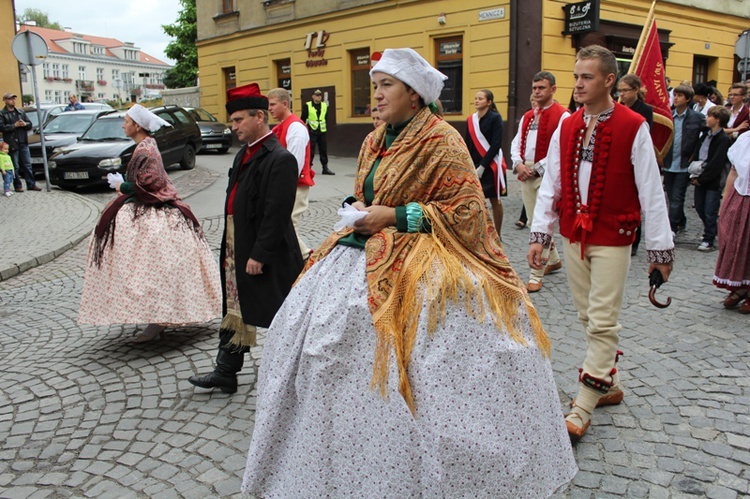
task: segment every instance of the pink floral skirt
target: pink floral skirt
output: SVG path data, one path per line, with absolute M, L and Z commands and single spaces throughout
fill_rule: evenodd
M 92 233 L 78 317 L 78 323 L 95 325 L 156 323 L 166 325 L 208 322 L 221 315 L 222 299 L 218 265 L 205 238 L 197 236 L 190 223 L 178 209 L 170 207 L 149 208 L 135 217 L 135 203 L 123 205 L 116 217 L 114 242 L 106 247 L 100 267 L 93 262 L 94 240 Z
M 718 224 L 718 255 L 713 282 L 718 287 L 733 290 L 744 288 L 750 288 L 750 196 L 743 196 L 731 187 L 722 208 Z

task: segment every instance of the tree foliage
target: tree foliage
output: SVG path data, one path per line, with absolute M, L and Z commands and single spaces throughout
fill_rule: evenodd
M 197 36 L 196 0 L 179 0 L 183 7 L 175 23 L 161 26 L 164 32 L 172 38 L 165 51 L 166 56 L 176 61 L 176 65 L 165 73 L 164 84 L 169 88 L 182 88 L 196 85 L 198 70 L 198 62 L 197 49 L 195 44 Z
M 39 9 L 30 8 L 26 8 L 23 13 L 19 18 L 20 23 L 25 23 L 32 21 L 36 23 L 36 26 L 58 30 L 62 30 L 64 28 L 59 23 L 50 21 L 49 16 L 47 13 Z

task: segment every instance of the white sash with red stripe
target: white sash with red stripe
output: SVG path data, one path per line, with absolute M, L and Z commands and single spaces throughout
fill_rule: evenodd
M 490 147 L 489 142 L 480 130 L 478 113 L 474 113 L 468 121 L 468 128 L 469 134 L 476 149 L 482 156 L 486 155 Z M 507 169 L 503 156 L 501 148 L 490 164 L 494 175 L 496 189 L 498 196 L 506 192 L 507 187 L 505 181 L 505 176 Z

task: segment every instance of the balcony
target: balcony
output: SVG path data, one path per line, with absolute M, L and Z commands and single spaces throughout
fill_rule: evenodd
M 88 80 L 82 80 L 78 79 L 80 80 L 76 80 L 76 89 L 80 92 L 93 92 L 94 90 L 94 81 Z

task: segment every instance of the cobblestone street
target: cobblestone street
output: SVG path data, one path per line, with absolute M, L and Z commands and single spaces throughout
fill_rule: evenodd
M 186 381 L 191 374 L 211 370 L 217 346 L 218 322 L 166 331 L 159 341 L 137 344 L 130 341 L 136 326 L 88 327 L 75 324 L 88 243 L 84 241 L 55 259 L 0 282 L 0 361 L 3 367 L 0 394 L 0 498 L 131 497 L 190 498 L 237 497 L 253 428 L 256 370 L 262 356 L 263 334 L 239 378 L 240 388 L 234 396 L 196 389 Z M 625 399 L 622 405 L 596 409 L 590 430 L 575 449 L 580 471 L 570 486 L 555 497 L 687 497 L 732 498 L 750 495 L 750 317 L 721 307 L 725 293 L 710 285 L 717 253 L 696 251 L 702 226 L 692 208 L 692 187 L 686 202 L 689 231 L 678 236 L 677 261 L 671 280 L 657 293 L 661 299 L 672 296 L 672 306 L 662 311 L 649 304 L 644 245 L 632 262 L 622 315 L 621 368 Z M 545 278 L 542 291 L 531 296 L 553 341 L 553 365 L 562 403 L 566 406 L 577 387 L 577 367 L 583 358 L 584 336 L 568 292 L 564 269 Z M 528 232 L 512 226 L 521 207 L 520 188 L 511 178 L 511 197 L 505 200 L 504 244 L 512 263 L 524 280 L 528 278 L 526 255 Z M 340 198 L 312 201 L 302 223 L 304 236 L 310 244 L 319 244 L 332 229 Z M 174 180 L 184 197 L 216 179 L 198 169 Z M 218 255 L 223 219 L 215 217 L 202 220 L 209 242 Z M 342 175 L 351 170 L 335 164 L 331 167 Z

